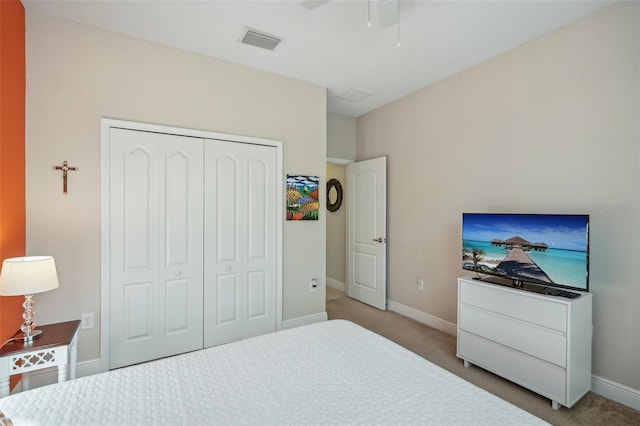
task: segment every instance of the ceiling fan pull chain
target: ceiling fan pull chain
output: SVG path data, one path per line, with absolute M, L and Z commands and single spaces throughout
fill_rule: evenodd
M 397 3 L 397 46 L 399 47 L 401 46 L 400 35 L 400 0 L 398 0 Z

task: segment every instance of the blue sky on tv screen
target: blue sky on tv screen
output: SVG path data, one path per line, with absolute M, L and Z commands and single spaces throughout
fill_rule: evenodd
M 582 215 L 548 215 L 488 214 L 464 213 L 463 218 L 462 238 L 468 240 L 489 242 L 494 239 L 506 240 L 513 237 L 518 236 L 532 243 L 537 242 L 545 242 L 549 248 L 580 251 L 587 251 L 588 216 Z

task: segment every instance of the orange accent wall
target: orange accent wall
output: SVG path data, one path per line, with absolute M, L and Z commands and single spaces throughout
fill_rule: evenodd
M 25 101 L 26 76 L 25 59 L 25 10 L 19 0 L 0 0 L 0 261 L 10 257 L 23 256 L 25 252 Z M 0 345 L 17 331 L 21 323 L 22 297 L 0 297 Z

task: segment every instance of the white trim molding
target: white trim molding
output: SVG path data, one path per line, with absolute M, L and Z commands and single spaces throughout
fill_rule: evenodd
M 636 410 L 640 411 L 640 391 L 612 381 L 596 375 L 592 375 L 592 384 L 591 388 L 592 392 L 609 399 L 632 408 Z
M 319 322 L 328 321 L 328 316 L 326 311 L 319 313 L 282 321 L 282 329 L 288 329 Z
M 339 165 L 346 165 L 350 164 L 354 162 L 354 160 L 345 159 L 333 158 L 327 157 L 326 160 L 327 164 L 328 163 Z
M 457 328 L 456 324 L 446 321 L 442 319 L 418 310 L 401 304 L 397 302 L 387 299 L 387 309 L 405 316 L 424 324 L 451 335 L 457 336 Z
M 326 280 L 326 285 L 336 289 L 339 290 L 346 292 L 346 284 L 343 282 L 327 277 Z

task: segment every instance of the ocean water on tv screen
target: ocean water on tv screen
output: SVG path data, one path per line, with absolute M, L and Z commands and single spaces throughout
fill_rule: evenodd
M 550 248 L 545 251 L 530 251 L 526 253 L 556 284 L 586 289 L 587 285 L 587 253 L 584 251 L 580 251 L 557 249 Z M 508 251 L 501 246 L 495 246 L 488 242 L 463 240 L 463 245 L 464 249 L 470 252 L 474 248 L 480 248 L 484 253 L 481 263 L 494 267 L 507 255 Z

